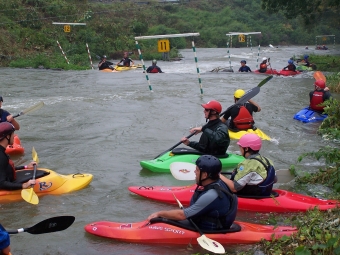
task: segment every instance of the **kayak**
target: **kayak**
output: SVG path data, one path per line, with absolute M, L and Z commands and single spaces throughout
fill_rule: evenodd
M 228 130 L 230 139 L 235 139 L 239 140 L 244 134 L 251 133 L 257 134 L 261 139 L 266 140 L 271 140 L 271 138 L 258 128 L 256 128 L 256 130 L 251 129 L 239 131 L 235 132 L 230 130 Z
M 260 70 L 255 70 L 254 73 L 259 74 L 275 75 L 279 74 L 277 73 L 279 72 L 275 69 L 267 69 L 267 71 L 263 73 L 261 72 L 258 71 Z
M 34 191 L 38 196 L 47 195 L 58 195 L 68 193 L 82 189 L 89 185 L 93 178 L 92 174 L 83 173 L 79 173 L 66 175 L 62 175 L 55 172 L 49 169 L 39 168 L 36 174 L 36 183 L 34 187 Z M 11 202 L 23 200 L 21 194 L 21 190 L 0 190 L 0 202 Z M 16 171 L 17 177 L 15 182 L 22 183 L 32 179 L 33 174 L 33 170 L 20 170 Z
M 155 172 L 170 173 L 170 164 L 174 162 L 182 162 L 195 163 L 200 156 L 205 154 L 196 150 L 188 148 L 176 148 L 171 151 L 167 151 L 167 152 L 153 160 L 145 160 L 140 162 L 141 167 L 150 171 Z M 229 153 L 228 155 L 227 153 L 221 157 L 217 156 L 222 162 L 222 168 L 226 168 L 228 169 L 236 167 L 238 163 L 244 160 L 244 157 L 234 154 Z
M 293 118 L 297 120 L 301 121 L 305 123 L 323 121 L 329 115 L 325 114 L 322 114 L 312 110 L 307 107 L 304 108 L 295 114 Z
M 84 227 L 86 232 L 97 236 L 114 239 L 127 242 L 136 243 L 172 244 L 197 244 L 197 239 L 200 235 L 193 227 L 187 226 L 175 221 L 162 218 L 153 218 L 149 223 L 147 220 L 134 223 L 124 223 L 105 221 L 99 221 L 88 224 Z M 298 231 L 295 227 L 285 226 L 279 226 L 263 225 L 239 221 L 235 221 L 230 229 L 215 231 L 204 231 L 206 237 L 223 244 L 251 244 L 259 242 L 263 239 L 270 241 L 274 239 L 292 235 Z
M 285 70 L 280 70 L 278 73 L 278 75 L 287 76 L 293 76 L 298 74 L 302 74 L 301 73 L 300 71 L 296 71 L 295 73 L 295 71 Z
M 142 65 L 140 64 L 136 65 L 129 66 L 128 67 L 126 66 L 120 66 L 116 65 L 114 69 L 117 71 L 125 71 L 132 70 L 138 68 L 142 68 Z
M 109 68 L 105 68 L 107 69 L 103 69 L 99 71 L 104 72 L 120 72 L 114 69 L 115 70 L 113 70 Z
M 19 135 L 14 134 L 14 140 L 13 145 L 8 145 L 6 148 L 5 152 L 10 155 L 17 155 L 24 154 L 24 147 L 21 146 L 21 142 L 18 136 Z
M 297 65 L 296 68 L 296 70 L 301 71 L 313 71 L 313 68 L 312 67 L 308 67 L 304 65 Z
M 340 206 L 340 201 L 332 200 L 325 200 L 291 192 L 286 190 L 274 189 L 272 193 L 273 197 L 272 196 L 264 198 L 255 197 L 251 198 L 238 196 L 238 209 L 243 211 L 264 212 L 262 213 L 275 212 L 281 213 L 290 212 L 304 212 L 317 206 L 319 210 L 328 210 Z M 174 195 L 180 200 L 182 204 L 187 206 L 190 204 L 190 200 L 197 186 L 196 184 L 188 186 L 169 187 L 165 186 L 139 186 L 141 187 L 134 186 L 130 186 L 129 189 L 131 192 L 146 198 L 160 202 L 172 204 L 177 204 L 174 198 Z

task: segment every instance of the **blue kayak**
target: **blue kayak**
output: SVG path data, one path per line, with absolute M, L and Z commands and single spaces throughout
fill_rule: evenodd
M 318 112 L 312 110 L 308 107 L 305 107 L 305 108 L 301 110 L 297 113 L 294 115 L 294 119 L 301 121 L 305 123 L 313 122 L 322 121 L 329 115 L 325 114 L 322 114 Z

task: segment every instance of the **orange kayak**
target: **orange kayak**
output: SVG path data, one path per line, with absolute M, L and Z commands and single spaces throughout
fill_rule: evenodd
M 24 154 L 24 147 L 21 146 L 21 142 L 19 138 L 15 133 L 14 136 L 14 141 L 13 145 L 8 145 L 5 152 L 10 155 L 17 155 Z

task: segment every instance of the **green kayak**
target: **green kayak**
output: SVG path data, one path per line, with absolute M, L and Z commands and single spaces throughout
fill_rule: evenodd
M 147 169 L 153 172 L 170 173 L 170 164 L 174 162 L 182 162 L 195 163 L 196 161 L 203 153 L 193 149 L 183 148 L 176 148 L 171 151 L 169 151 L 160 156 L 155 159 L 151 160 L 145 160 L 140 162 L 140 164 L 143 169 Z M 244 160 L 244 157 L 234 154 L 229 153 L 224 155 L 216 156 L 221 160 L 223 169 L 230 169 L 235 168 L 237 164 Z
M 312 67 L 308 67 L 303 65 L 298 65 L 297 67 L 296 65 L 296 70 L 301 71 L 313 71 L 313 68 Z

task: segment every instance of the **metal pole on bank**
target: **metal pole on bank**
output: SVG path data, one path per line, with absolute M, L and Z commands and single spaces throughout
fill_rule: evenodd
M 145 70 L 146 70 L 140 48 L 137 40 L 152 39 L 156 39 L 180 37 L 198 36 L 201 34 L 197 33 L 184 33 L 182 34 L 173 34 L 159 35 L 145 36 L 141 36 L 135 37 L 136 42 L 136 46 L 138 50 L 140 58 L 143 64 L 143 68 L 145 72 L 147 81 L 149 86 L 150 91 L 152 91 L 152 89 L 148 75 Z M 199 76 L 199 78 L 201 94 L 203 94 L 202 86 L 201 81 Z M 197 59 L 195 55 L 196 66 L 198 70 L 197 63 Z

